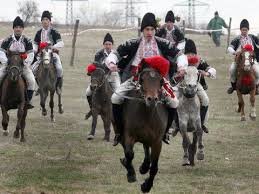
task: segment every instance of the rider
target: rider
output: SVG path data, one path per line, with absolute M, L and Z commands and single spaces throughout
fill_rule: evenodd
M 259 66 L 257 62 L 259 61 L 259 50 L 257 47 L 258 44 L 259 46 L 259 40 L 255 35 L 249 34 L 248 35 L 249 27 L 249 22 L 245 19 L 243 19 L 240 24 L 240 28 L 241 34 L 232 40 L 231 44 L 230 45 L 228 48 L 228 52 L 233 55 L 237 55 L 241 50 L 241 49 L 244 45 L 249 44 L 253 45 L 253 48 L 255 52 L 255 56 L 256 60 L 254 60 L 254 65 L 253 63 L 252 67 L 255 73 L 256 81 L 256 95 L 258 95 L 259 93 L 258 89 L 259 83 Z M 236 90 L 237 68 L 237 64 L 234 62 L 233 62 L 230 67 L 230 71 L 229 69 L 230 75 L 230 79 L 232 87 L 231 87 L 227 90 L 228 94 L 232 94 L 234 90 Z
M 175 18 L 174 14 L 171 10 L 167 12 L 165 19 L 165 25 L 157 31 L 156 36 L 167 39 L 168 40 L 180 50 L 184 50 L 185 44 L 184 34 L 182 32 L 175 24 L 174 26 L 175 21 Z
M 177 63 L 177 70 L 180 71 L 185 68 L 186 68 L 188 64 L 186 56 L 184 55 L 174 46 L 169 41 L 155 36 L 156 22 L 154 13 L 146 13 L 142 19 L 141 28 L 142 35 L 140 38 L 128 40 L 123 44 L 118 47 L 115 53 L 110 53 L 106 60 L 106 65 L 113 71 L 117 71 L 118 67 L 123 72 L 122 79 L 127 81 L 120 85 L 120 86 L 112 96 L 113 115 L 117 126 L 117 129 L 114 140 L 114 146 L 118 144 L 120 141 L 121 134 L 123 130 L 122 116 L 123 108 L 122 104 L 124 100 L 122 96 L 126 95 L 128 91 L 133 90 L 136 86 L 136 82 L 133 80 L 132 71 L 134 71 L 143 58 L 147 58 L 160 55 L 167 59 L 172 65 L 173 63 L 169 60 L 173 60 L 174 64 Z M 170 93 L 165 98 L 169 113 L 167 126 L 165 135 L 163 139 L 166 143 L 169 143 L 169 137 L 170 136 L 166 135 L 171 124 L 175 117 L 176 112 L 176 108 L 178 105 L 178 99 L 173 95 L 172 90 L 168 86 L 166 93 Z
M 18 16 L 17 16 L 13 22 L 13 29 L 14 33 L 8 37 L 2 42 L 0 50 L 0 61 L 2 65 L 0 69 L 0 85 L 2 81 L 6 74 L 6 68 L 8 65 L 8 60 L 7 55 L 8 51 L 15 52 L 23 53 L 27 53 L 27 57 L 23 62 L 24 65 L 22 74 L 24 77 L 26 81 L 27 85 L 27 98 L 28 96 L 27 108 L 30 109 L 34 107 L 32 104 L 32 99 L 35 86 L 35 79 L 31 69 L 30 66 L 34 58 L 33 47 L 32 42 L 29 38 L 24 35 L 23 34 L 24 27 L 24 23 L 22 19 Z
M 59 49 L 63 47 L 64 47 L 64 42 L 62 41 L 60 33 L 55 29 L 51 26 L 51 14 L 49 11 L 45 11 L 42 13 L 41 20 L 42 26 L 43 28 L 37 31 L 36 35 L 35 35 L 33 47 L 34 51 L 37 55 L 37 60 L 32 66 L 33 72 L 35 76 L 39 65 L 41 61 L 39 53 L 39 47 L 40 43 L 46 42 L 50 44 L 53 52 L 54 63 L 57 73 L 57 80 L 56 87 L 60 89 L 61 90 L 62 89 L 63 81 L 63 71 L 61 61 L 59 55 Z
M 198 63 L 194 65 L 196 65 L 201 74 L 200 83 L 198 83 L 198 89 L 197 94 L 200 100 L 201 105 L 200 112 L 201 122 L 203 131 L 207 133 L 208 133 L 208 129 L 207 128 L 204 124 L 206 116 L 208 109 L 209 104 L 209 100 L 208 96 L 206 92 L 207 88 L 207 85 L 205 81 L 204 77 L 208 77 L 214 79 L 216 78 L 216 71 L 214 68 L 210 67 L 208 63 L 203 59 L 198 57 Z M 197 55 L 197 51 L 196 46 L 193 40 L 189 39 L 186 40 L 185 51 L 185 55 L 187 55 L 187 57 L 196 57 Z
M 95 56 L 94 61 L 99 64 L 104 64 L 105 59 L 107 58 L 109 54 L 114 52 L 113 47 L 112 49 L 114 41 L 110 33 L 107 33 L 104 38 L 103 43 L 103 48 L 96 53 Z M 114 91 L 119 87 L 120 83 L 120 77 L 118 72 L 111 72 L 108 78 L 108 80 L 113 91 Z M 89 85 L 86 90 L 86 95 L 89 105 L 90 109 L 92 107 L 92 103 L 91 98 L 92 93 L 90 85 Z

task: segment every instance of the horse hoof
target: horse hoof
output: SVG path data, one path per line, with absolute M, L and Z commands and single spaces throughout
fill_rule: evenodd
M 254 121 L 256 121 L 256 116 L 249 114 L 251 115 L 249 115 L 251 120 Z
M 136 182 L 136 175 L 135 174 L 129 175 L 127 173 L 127 179 L 129 183 L 131 183 Z
M 54 123 L 55 123 L 55 118 L 51 118 L 51 122 Z
M 20 135 L 18 131 L 17 133 L 15 130 L 13 137 L 17 139 L 17 137 L 18 139 Z
M 183 159 L 182 166 L 186 166 L 190 165 L 190 162 L 188 158 L 184 157 Z
M 240 118 L 241 121 L 246 121 L 246 120 L 245 116 L 241 116 L 241 120 Z
M 93 140 L 94 139 L 94 135 L 90 134 L 89 134 L 87 138 L 89 140 Z
M 22 138 L 21 137 L 20 142 L 24 142 L 22 143 L 26 142 L 25 138 Z
M 103 141 L 108 142 L 110 142 L 110 138 L 109 137 L 105 137 L 104 136 Z
M 63 108 L 60 108 L 59 110 L 59 114 L 63 114 L 64 112 Z
M 42 111 L 42 116 L 47 116 L 47 111 Z
M 205 151 L 201 150 L 197 153 L 197 160 L 204 160 L 204 152 Z
M 148 180 L 144 180 L 146 181 L 141 185 L 141 191 L 144 193 L 148 193 L 151 189 L 153 185 L 154 184 L 150 184 Z
M 150 162 L 149 164 L 145 163 L 142 163 L 142 164 L 139 169 L 140 174 L 144 175 L 145 174 L 149 171 L 150 167 Z
M 4 130 L 3 132 L 3 136 L 8 136 L 9 135 L 9 131 L 8 130 Z

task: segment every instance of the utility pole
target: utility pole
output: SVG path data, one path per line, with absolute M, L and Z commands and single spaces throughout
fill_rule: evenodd
M 89 1 L 87 0 L 51 0 L 54 1 L 65 1 L 66 3 L 66 25 L 72 25 L 74 23 L 73 10 L 73 2 L 76 1 Z
M 124 1 L 115 1 L 111 3 L 114 4 L 124 4 L 125 6 L 125 26 L 128 26 L 129 25 L 129 21 L 130 21 L 130 25 L 133 26 L 134 26 L 135 22 L 135 19 L 138 18 L 137 14 L 135 12 L 135 6 L 139 4 L 144 4 L 148 3 L 147 1 L 133 0 L 126 0 Z
M 202 2 L 198 0 L 189 0 L 179 3 L 174 4 L 174 6 L 177 6 L 188 7 L 188 26 L 191 27 L 195 27 L 196 25 L 196 7 L 205 6 L 209 7 L 209 4 L 207 3 Z

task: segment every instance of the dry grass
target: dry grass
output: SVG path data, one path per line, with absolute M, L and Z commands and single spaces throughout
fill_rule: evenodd
M 127 183 L 125 169 L 120 165 L 119 158 L 123 156 L 123 152 L 120 146 L 112 147 L 111 143 L 103 143 L 102 138 L 104 134 L 101 122 L 98 126 L 96 139 L 92 141 L 87 141 L 86 136 L 90 129 L 90 121 L 84 121 L 84 113 L 89 109 L 84 97 L 85 89 L 89 80 L 84 71 L 85 66 L 93 59 L 94 54 L 101 46 L 105 32 L 89 32 L 78 37 L 75 64 L 74 68 L 68 65 L 70 56 L 71 37 L 64 37 L 66 46 L 62 51 L 62 58 L 65 71 L 64 94 L 63 92 L 65 113 L 61 116 L 56 112 L 56 123 L 52 124 L 49 117 L 42 117 L 40 112 L 39 97 L 35 97 L 35 108 L 28 114 L 26 132 L 27 143 L 21 143 L 13 139 L 11 134 L 7 137 L 0 136 L 0 193 L 38 193 L 42 192 L 49 193 L 140 193 L 140 185 L 146 176 L 137 175 L 138 182 L 131 184 Z M 208 125 L 211 134 L 205 136 L 205 161 L 197 163 L 195 167 L 181 167 L 182 152 L 180 135 L 173 139 L 170 146 L 164 145 L 160 160 L 158 173 L 151 193 L 259 193 L 259 140 L 259 121 L 248 121 L 241 123 L 239 115 L 233 111 L 236 104 L 236 95 L 226 95 L 226 90 L 229 84 L 227 70 L 232 58 L 225 55 L 225 45 L 217 50 L 207 36 L 189 36 L 196 40 L 201 55 L 218 70 L 217 80 L 209 80 L 210 112 L 210 119 Z M 116 44 L 122 43 L 129 38 L 137 36 L 137 32 L 112 33 Z M 135 147 L 135 154 L 134 165 L 137 170 L 143 158 L 142 146 L 138 143 Z M 13 132 L 16 120 L 16 112 L 12 110 L 9 129 Z M 1 27 L 0 38 L 8 35 L 7 27 Z M 26 33 L 31 34 L 37 29 L 27 29 Z M 70 160 L 65 160 L 70 149 L 71 155 Z

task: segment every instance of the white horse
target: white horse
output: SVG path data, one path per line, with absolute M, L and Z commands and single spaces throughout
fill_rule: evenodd
M 200 103 L 199 99 L 197 95 L 197 87 L 199 83 L 199 78 L 200 78 L 198 69 L 194 66 L 187 66 L 186 72 L 182 81 L 178 85 L 178 91 L 179 105 L 177 109 L 179 121 L 179 127 L 183 140 L 182 145 L 184 150 L 183 163 L 182 165 L 190 165 L 194 166 L 194 157 L 196 153 L 197 149 L 197 141 L 199 145 L 199 150 L 197 154 L 197 160 L 204 160 L 204 146 L 202 140 L 203 131 L 201 126 L 200 109 Z M 193 132 L 193 142 L 191 143 L 187 132 Z

